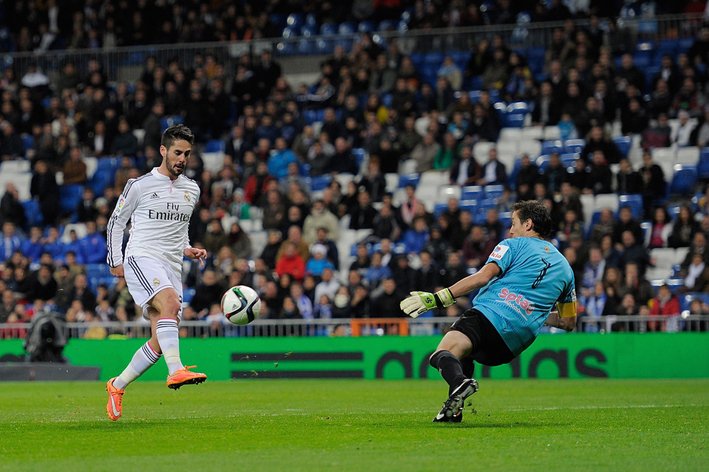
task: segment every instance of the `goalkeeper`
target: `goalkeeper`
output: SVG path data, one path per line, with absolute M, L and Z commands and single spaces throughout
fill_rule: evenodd
M 513 205 L 509 238 L 500 242 L 489 256 L 484 266 L 477 272 L 436 293 L 414 292 L 400 303 L 402 311 L 414 318 L 432 309 L 447 307 L 455 303 L 455 299 L 480 288 L 471 308 L 455 321 L 430 358 L 430 364 L 439 371 L 449 385 L 449 396 L 433 422 L 460 422 L 465 399 L 478 390 L 477 381 L 472 378 L 474 361 L 491 366 L 509 363 L 532 343 L 543 324 L 572 331 L 576 324 L 576 300 L 574 275 L 569 263 L 550 242 L 544 239 L 552 230 L 552 220 L 546 207 L 538 201 L 521 201 Z

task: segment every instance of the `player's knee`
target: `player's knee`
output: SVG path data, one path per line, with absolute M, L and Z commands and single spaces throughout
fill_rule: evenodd
M 163 303 L 160 310 L 160 317 L 171 317 L 177 319 L 181 306 L 181 305 L 177 297 L 168 297 Z

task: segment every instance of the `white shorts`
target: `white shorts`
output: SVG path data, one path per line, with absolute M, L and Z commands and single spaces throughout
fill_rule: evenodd
M 182 303 L 183 291 L 181 277 L 180 273 L 175 271 L 168 263 L 159 261 L 155 259 L 147 257 L 134 257 L 130 256 L 125 259 L 124 266 L 124 276 L 130 293 L 134 299 L 135 303 L 143 307 L 143 317 L 149 320 L 148 310 L 150 302 L 157 293 L 165 289 L 170 288 L 174 289 L 178 295 L 180 303 L 180 309 L 177 316 L 181 319 L 182 309 L 181 305 Z

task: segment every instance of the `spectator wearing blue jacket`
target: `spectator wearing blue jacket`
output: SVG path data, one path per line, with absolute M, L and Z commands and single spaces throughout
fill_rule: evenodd
M 421 217 L 416 217 L 413 222 L 413 227 L 405 231 L 402 240 L 408 253 L 420 253 L 425 248 L 429 238 L 429 230 L 425 218 Z
M 84 259 L 84 252 L 82 248 L 82 245 L 75 230 L 71 229 L 69 232 L 69 242 L 63 244 L 62 251 L 61 260 L 66 260 L 67 254 L 71 252 L 75 255 L 77 263 L 82 265 L 86 263 Z
M 43 247 L 44 243 L 42 236 L 42 229 L 38 226 L 32 226 L 30 229 L 30 235 L 29 239 L 24 240 L 22 244 L 22 253 L 34 264 L 38 263 L 41 256 L 44 251 Z
M 105 262 L 107 254 L 107 248 L 106 241 L 103 235 L 97 232 L 96 224 L 93 220 L 86 223 L 87 235 L 79 241 L 85 264 L 101 264 Z
M 284 138 L 280 137 L 275 140 L 275 150 L 268 159 L 268 170 L 271 175 L 279 180 L 286 177 L 288 173 L 288 167 L 290 163 L 298 161 L 293 151 L 287 148 L 287 144 Z
M 10 259 L 12 255 L 16 250 L 22 250 L 23 239 L 17 231 L 14 223 L 7 221 L 3 223 L 2 230 L 2 237 L 0 240 L 0 263 Z
M 310 274 L 316 277 L 321 277 L 322 273 L 325 268 L 329 268 L 334 271 L 335 267 L 333 263 L 326 258 L 327 252 L 327 246 L 317 243 L 311 247 L 311 256 L 306 263 L 306 273 Z
M 382 253 L 378 251 L 373 253 L 370 266 L 365 270 L 364 279 L 369 284 L 370 291 L 378 287 L 382 280 L 392 277 L 390 268 L 382 263 Z

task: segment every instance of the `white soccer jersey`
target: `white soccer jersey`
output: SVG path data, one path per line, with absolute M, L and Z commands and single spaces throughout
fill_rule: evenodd
M 190 219 L 200 195 L 200 189 L 196 182 L 182 175 L 174 181 L 159 172 L 156 167 L 150 172 L 136 179 L 130 179 L 127 183 L 108 224 L 107 231 L 108 254 L 107 261 L 112 268 L 125 263 L 122 251 L 123 234 L 128 221 L 132 221 L 125 257 L 149 257 L 168 262 L 179 274 L 182 270 L 183 250 L 189 246 L 188 228 Z

